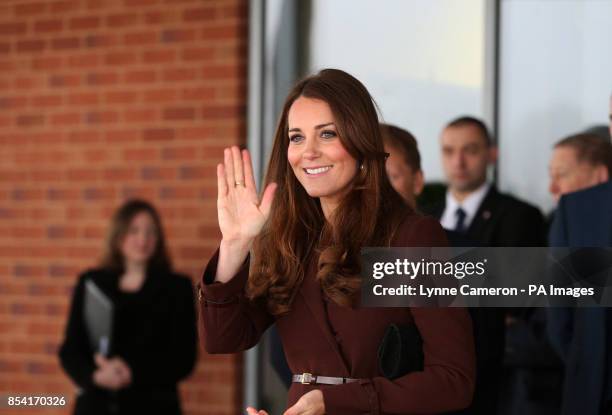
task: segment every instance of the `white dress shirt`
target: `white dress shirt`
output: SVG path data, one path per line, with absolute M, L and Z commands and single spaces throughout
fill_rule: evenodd
M 456 213 L 457 209 L 461 207 L 466 214 L 464 222 L 464 229 L 468 230 L 481 204 L 489 190 L 490 184 L 486 182 L 474 191 L 461 202 L 461 203 L 456 200 L 449 190 L 447 190 L 446 197 L 446 206 L 440 220 L 442 227 L 448 230 L 454 230 L 457 223 L 457 218 Z

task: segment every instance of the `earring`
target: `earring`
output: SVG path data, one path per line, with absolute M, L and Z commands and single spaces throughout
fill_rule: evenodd
M 362 163 L 361 162 L 359 168 L 362 172 L 364 169 L 364 164 Z

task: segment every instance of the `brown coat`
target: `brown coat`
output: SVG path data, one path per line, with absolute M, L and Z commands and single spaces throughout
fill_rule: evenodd
M 248 260 L 232 280 L 226 283 L 213 283 L 218 257 L 217 252 L 210 261 L 203 275 L 201 300 L 199 308 L 201 339 L 208 353 L 230 353 L 242 351 L 255 345 L 264 331 L 275 321 L 281 337 L 289 365 L 294 374 L 306 372 L 316 375 L 357 378 L 362 381 L 338 385 L 304 385 L 294 382 L 289 390 L 288 405 L 292 405 L 305 393 L 315 388 L 322 389 L 327 414 L 431 414 L 464 408 L 471 403 L 475 379 L 475 360 L 471 320 L 466 310 L 457 308 L 350 308 L 340 306 L 325 298 L 315 277 L 316 257 L 308 265 L 303 283 L 289 313 L 275 319 L 262 308 L 247 302 L 243 294 L 248 275 Z M 391 323 L 404 324 L 415 322 L 423 338 L 425 362 L 424 371 L 412 373 L 391 381 L 381 376 L 377 362 L 377 350 L 385 330 Z M 443 230 L 435 219 L 416 215 L 409 215 L 398 229 L 391 246 L 447 246 Z

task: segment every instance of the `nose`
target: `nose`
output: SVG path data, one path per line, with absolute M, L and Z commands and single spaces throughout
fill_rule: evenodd
M 320 156 L 320 152 L 319 143 L 316 137 L 306 137 L 305 139 L 302 156 L 306 159 L 311 160 L 318 158 Z

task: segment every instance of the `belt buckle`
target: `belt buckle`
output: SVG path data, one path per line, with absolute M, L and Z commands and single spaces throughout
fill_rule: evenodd
M 306 385 L 314 383 L 316 377 L 314 376 L 310 373 L 305 372 L 301 374 L 302 378 L 300 383 Z

